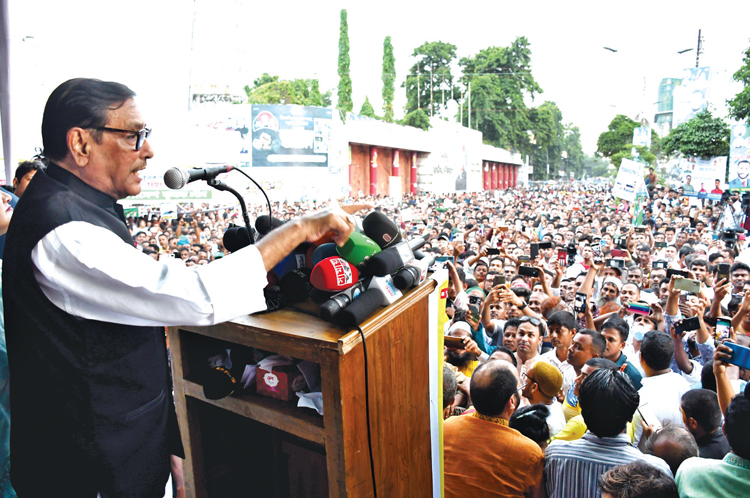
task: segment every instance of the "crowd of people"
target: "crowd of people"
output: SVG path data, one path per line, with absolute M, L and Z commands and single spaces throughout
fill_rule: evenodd
M 154 153 L 131 90 L 117 83 L 77 78 L 63 83 L 49 97 L 42 125 L 45 164 L 32 163 L 13 181 L 19 200 L 1 191 L 0 233 L 9 232 L 3 251 L 3 315 L 9 354 L 0 354 L 0 488 L 6 496 L 22 496 L 162 496 L 170 466 L 182 453 L 170 394 L 164 325 L 210 325 L 265 309 L 264 278 L 293 248 L 332 232 L 334 241 L 341 246 L 371 208 L 379 210 L 399 224 L 405 236 L 427 238 L 423 251 L 436 253 L 450 276 L 444 330 L 433 331 L 446 337 L 443 378 L 445 496 L 662 497 L 748 496 L 750 490 L 750 365 L 739 361 L 750 344 L 750 252 L 745 237 L 736 230 L 746 209 L 735 193 L 717 206 L 650 183 L 650 199 L 636 206 L 612 197 L 609 184 L 574 182 L 491 192 L 359 199 L 363 203 L 338 206 L 315 202 L 273 202 L 273 215 L 287 221 L 249 248 L 225 247 L 224 234 L 243 217 L 233 206 L 184 205 L 172 219 L 147 209 L 127 219 L 116 200 L 140 193 L 140 172 Z M 240 297 L 225 285 L 233 276 L 248 284 Z M 253 219 L 266 212 L 265 203 L 249 207 Z M 9 406 L 13 436 L 8 446 Z
M 742 496 L 750 490 L 750 390 L 744 395 L 750 371 L 726 362 L 732 354 L 723 339 L 750 347 L 750 255 L 744 236 L 722 229 L 720 206 L 689 204 L 673 190 L 654 188 L 650 199 L 640 207 L 642 219 L 633 217 L 637 207 L 613 198 L 607 184 L 577 183 L 516 189 L 497 193 L 406 196 L 402 199 L 365 198 L 400 225 L 405 234 L 429 239 L 423 250 L 441 255 L 450 276 L 444 335 L 460 339 L 464 347 L 446 347 L 443 382 L 446 497 L 473 493 L 483 496 L 617 497 L 658 496 Z M 220 236 L 239 216 L 238 210 L 206 205 L 185 206 L 185 213 L 167 222 L 154 213 L 128 221 L 137 247 L 156 258 L 177 257 L 198 266 L 229 254 Z M 317 202 L 274 202 L 274 215 L 288 221 L 323 206 Z M 265 213 L 265 203 L 249 207 L 253 218 Z M 733 196 L 728 209 L 741 212 L 740 200 Z M 729 332 L 720 328 L 721 319 L 729 320 Z

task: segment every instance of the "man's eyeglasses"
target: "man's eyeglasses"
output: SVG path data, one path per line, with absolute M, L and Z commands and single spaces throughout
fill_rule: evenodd
M 136 138 L 135 150 L 137 151 L 141 149 L 145 141 L 149 136 L 152 131 L 151 129 L 145 127 L 140 130 L 130 130 L 120 129 L 105 127 L 95 127 L 92 129 L 113 133 L 126 133 L 132 136 L 128 138 Z
M 538 327 L 542 336 L 546 336 L 546 327 L 543 321 L 537 318 L 528 316 L 524 316 L 519 318 L 520 323 L 528 322 L 537 327 Z

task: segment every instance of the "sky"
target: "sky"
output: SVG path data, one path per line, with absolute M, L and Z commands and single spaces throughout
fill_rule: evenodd
M 68 78 L 82 76 L 121 81 L 137 92 L 139 105 L 146 120 L 170 147 L 190 147 L 179 139 L 188 106 L 190 85 L 217 85 L 238 91 L 265 72 L 285 78 L 319 78 L 322 91 L 336 87 L 340 10 L 346 7 L 348 15 L 354 111 L 358 111 L 367 96 L 377 112 L 382 112 L 381 86 L 382 50 L 384 36 L 392 36 L 397 73 L 396 116 L 402 116 L 406 96 L 400 85 L 413 62 L 413 49 L 430 40 L 455 44 L 459 58 L 473 55 L 489 46 L 507 46 L 519 35 L 530 40 L 533 76 L 544 91 L 531 105 L 554 101 L 562 111 L 563 121 L 580 127 L 584 152 L 594 153 L 597 139 L 615 115 L 625 114 L 633 118 L 642 110 L 653 118 L 659 80 L 679 76 L 684 68 L 695 66 L 698 29 L 705 40 L 699 65 L 712 67 L 711 101 L 723 115 L 722 102 L 743 88 L 730 78 L 741 65 L 743 52 L 750 46 L 750 1 L 655 1 L 605 2 L 581 1 L 555 2 L 540 0 L 533 2 L 481 1 L 451 4 L 385 0 L 378 2 L 302 1 L 262 2 L 247 0 L 130 0 L 126 3 L 97 0 L 9 0 L 11 83 L 14 155 L 28 158 L 41 143 L 39 131 L 44 104 L 51 90 Z M 155 160 L 169 161 L 169 147 Z M 615 53 L 603 49 L 604 45 L 619 50 Z M 676 52 L 689 48 L 694 49 L 680 56 Z

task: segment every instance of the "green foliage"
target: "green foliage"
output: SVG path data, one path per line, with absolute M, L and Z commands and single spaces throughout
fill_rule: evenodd
M 331 91 L 320 94 L 318 80 L 312 79 L 279 80 L 278 76 L 271 77 L 265 73 L 262 77 L 255 80 L 253 89 L 245 85 L 245 90 L 248 95 L 247 103 L 256 104 L 292 104 L 310 106 L 327 107 L 331 106 Z
M 339 42 L 338 71 L 339 79 L 337 108 L 344 114 L 353 110 L 352 93 L 352 82 L 350 76 L 349 40 L 348 33 L 347 13 L 345 9 L 342 9 L 340 15 L 340 35 Z
M 416 110 L 409 112 L 400 123 L 401 124 L 418 128 L 425 130 L 428 130 L 431 126 L 428 114 L 424 110 L 420 109 L 416 109 Z
M 571 123 L 564 125 L 564 135 L 562 143 L 563 150 L 567 155 L 567 159 L 564 159 L 565 167 L 566 172 L 573 172 L 576 179 L 582 178 L 584 170 L 584 163 L 585 157 L 580 140 L 580 132 L 579 128 Z
M 271 83 L 279 80 L 279 76 L 272 76 L 267 73 L 263 73 L 262 76 L 253 81 L 253 88 L 256 88 L 268 83 Z
M 384 39 L 383 50 L 382 75 L 383 86 L 382 91 L 384 120 L 392 123 L 394 114 L 393 109 L 393 103 L 395 91 L 395 81 L 396 77 L 395 66 L 395 58 L 393 52 L 393 48 L 390 35 Z
M 633 132 L 640 124 L 626 116 L 622 115 L 617 115 L 610 123 L 608 127 L 608 131 L 600 134 L 597 143 L 597 154 L 610 160 L 618 169 L 623 158 L 631 159 L 635 157 L 631 154 L 633 147 Z M 640 146 L 634 147 L 639 153 L 639 158 L 651 165 L 656 161 L 656 156 L 655 152 L 660 152 L 662 145 L 660 139 L 656 133 L 652 128 L 651 133 L 652 145 L 650 149 L 645 147 Z
M 402 87 L 406 88 L 407 103 L 405 107 L 407 114 L 412 112 L 419 108 L 426 109 L 428 116 L 431 112 L 438 113 L 442 103 L 443 99 L 448 100 L 453 92 L 457 96 L 461 90 L 455 84 L 455 79 L 452 74 L 450 66 L 456 56 L 456 46 L 439 41 L 437 42 L 427 42 L 415 49 L 412 56 L 418 60 L 411 68 Z
M 543 92 L 531 73 L 531 53 L 529 41 L 524 37 L 519 37 L 508 47 L 490 47 L 481 51 L 473 57 L 463 58 L 459 62 L 464 72 L 463 81 L 467 89 L 471 84 L 471 127 L 482 131 L 484 139 L 487 143 L 500 147 L 513 149 L 528 155 L 533 149 L 528 132 L 533 130 L 535 117 L 529 111 L 526 102 Z M 468 126 L 469 118 L 468 99 L 464 98 L 464 124 Z M 548 135 L 556 125 L 549 123 L 540 123 L 540 133 L 546 126 Z M 544 111 L 537 118 L 543 121 L 551 117 Z
M 363 104 L 359 113 L 360 115 L 373 118 L 377 118 L 377 117 L 371 104 L 368 97 L 366 96 L 365 102 Z
M 609 170 L 609 163 L 596 155 L 590 156 L 586 155 L 583 161 L 583 171 L 590 177 L 596 178 L 599 177 L 609 177 L 613 175 Z
M 733 80 L 742 83 L 744 87 L 733 99 L 727 101 L 730 116 L 739 121 L 745 120 L 750 118 L 750 46 L 744 53 L 743 64 L 738 71 L 734 73 Z
M 729 139 L 730 127 L 719 117 L 714 118 L 709 109 L 704 109 L 688 122 L 682 124 L 671 130 L 669 134 L 663 141 L 663 149 L 666 154 L 672 155 L 678 152 L 686 156 L 693 156 L 706 159 L 716 156 L 729 156 Z

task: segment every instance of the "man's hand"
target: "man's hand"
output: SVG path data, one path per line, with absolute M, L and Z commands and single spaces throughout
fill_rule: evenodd
M 475 341 L 469 336 L 463 337 L 464 347 L 465 350 L 473 354 L 478 358 L 481 356 L 482 352 Z
M 355 228 L 356 224 L 354 218 L 351 214 L 364 209 L 373 209 L 373 204 L 356 204 L 340 206 L 333 204 L 329 207 L 306 215 L 299 219 L 306 241 L 313 242 L 332 232 L 333 232 L 332 240 L 340 247 L 344 245 Z

